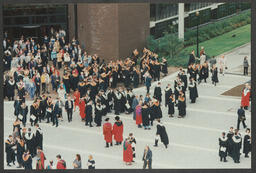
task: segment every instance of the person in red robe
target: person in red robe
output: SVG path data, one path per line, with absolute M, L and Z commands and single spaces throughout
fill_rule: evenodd
M 77 91 L 75 91 L 73 96 L 74 100 L 74 111 L 75 111 L 77 106 L 79 106 L 80 98 L 80 93 L 78 89 L 75 90 Z
M 109 118 L 106 118 L 105 121 L 106 121 L 103 125 L 103 130 L 104 140 L 106 141 L 106 145 L 107 149 L 109 146 L 109 142 L 111 146 L 113 146 L 112 141 L 112 125 L 109 121 Z
M 245 87 L 242 91 L 242 93 L 241 106 L 243 106 L 245 110 L 248 110 L 248 108 L 250 104 L 250 93 L 251 95 L 250 91 L 250 87 L 248 83 L 247 84 L 246 82 Z
M 123 160 L 127 165 L 131 165 L 133 158 L 133 153 L 131 143 L 130 144 L 129 140 L 125 139 L 124 143 L 123 144 Z
M 135 109 L 136 113 L 136 125 L 138 125 L 138 128 L 142 128 L 142 116 L 141 109 L 142 101 L 140 101 L 138 105 L 137 105 Z
M 115 119 L 116 121 L 113 126 L 113 132 L 112 130 L 114 137 L 114 141 L 115 139 L 116 143 L 115 145 L 121 145 L 121 144 L 123 140 L 123 125 L 122 121 L 121 121 L 119 116 L 116 116 Z
M 82 121 L 85 121 L 85 115 L 86 117 L 85 110 L 85 101 L 84 97 L 80 99 L 79 104 L 79 108 L 80 114 Z
M 56 158 L 57 158 L 57 162 L 56 169 L 61 169 L 65 170 L 66 168 L 66 163 L 62 158 L 61 160 L 61 155 L 57 155 Z
M 45 169 L 44 164 L 44 163 L 46 159 L 44 154 L 40 147 L 38 147 L 37 150 L 37 161 L 36 168 L 37 170 L 41 170 Z

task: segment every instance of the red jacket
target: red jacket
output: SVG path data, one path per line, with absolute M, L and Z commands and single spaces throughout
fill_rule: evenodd
M 123 145 L 123 161 L 126 162 L 132 162 L 133 158 L 133 153 L 131 144 L 126 141 L 125 141 Z
M 76 106 L 79 105 L 80 97 L 80 92 L 79 91 L 75 91 L 74 94 L 74 101 Z
M 84 119 L 86 115 L 85 114 L 85 102 L 82 98 L 82 100 L 80 100 L 79 105 L 80 115 L 82 119 Z
M 122 142 L 123 140 L 123 125 L 122 121 L 117 121 L 119 122 L 115 122 L 113 126 L 113 131 L 112 132 L 114 136 L 114 138 L 116 141 L 117 142 Z
M 66 166 L 64 166 L 64 159 L 63 161 L 62 159 L 58 161 L 57 164 L 56 169 L 66 169 Z
M 107 122 L 108 123 L 104 123 L 103 128 L 103 130 L 104 140 L 109 143 L 112 143 L 112 127 L 111 123 Z

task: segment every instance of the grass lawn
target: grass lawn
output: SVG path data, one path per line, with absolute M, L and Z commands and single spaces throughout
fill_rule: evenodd
M 199 52 L 202 45 L 205 49 L 207 55 L 211 57 L 213 56 L 217 56 L 228 51 L 245 44 L 251 41 L 251 26 L 250 24 L 238 28 L 222 35 L 206 41 L 199 43 Z M 185 64 L 185 67 L 188 61 L 189 55 L 193 48 L 196 52 L 196 45 L 192 46 L 187 47 L 181 52 L 181 56 L 169 61 L 169 64 L 172 65 L 176 66 L 181 64 Z M 232 37 L 235 33 L 236 37 Z M 200 33 L 200 27 L 199 29 L 199 35 Z

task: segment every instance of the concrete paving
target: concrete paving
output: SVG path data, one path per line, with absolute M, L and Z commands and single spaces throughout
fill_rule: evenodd
M 186 93 L 187 97 L 187 116 L 183 119 L 178 119 L 177 116 L 178 111 L 176 107 L 174 118 L 169 118 L 167 114 L 167 109 L 162 105 L 163 116 L 162 120 L 166 127 L 170 142 L 168 150 L 160 143 L 158 148 L 153 147 L 156 128 L 155 124 L 150 130 L 138 129 L 131 115 L 122 114 L 120 117 L 124 124 L 124 138 L 132 131 L 137 140 L 136 151 L 136 162 L 130 166 L 126 166 L 122 160 L 123 156 L 123 150 L 122 146 L 114 146 L 109 148 L 105 148 L 104 138 L 102 134 L 102 127 L 96 127 L 90 128 L 80 121 L 79 111 L 74 112 L 72 123 L 68 123 L 66 113 L 63 114 L 64 120 L 57 129 L 50 124 L 42 123 L 40 125 L 44 133 L 44 151 L 47 159 L 46 164 L 52 159 L 56 164 L 56 155 L 61 154 L 63 158 L 67 163 L 67 168 L 72 169 L 72 163 L 77 153 L 81 154 L 82 160 L 82 168 L 87 169 L 86 163 L 89 154 L 93 155 L 96 162 L 96 169 L 141 169 L 143 165 L 142 158 L 145 145 L 149 145 L 153 153 L 153 158 L 152 167 L 160 169 L 187 169 L 191 168 L 194 169 L 207 168 L 211 169 L 234 168 L 251 168 L 251 159 L 241 156 L 241 164 L 235 164 L 230 157 L 227 158 L 228 162 L 224 163 L 219 161 L 218 150 L 218 138 L 223 131 L 227 132 L 230 126 L 236 127 L 237 120 L 237 116 L 236 112 L 240 105 L 240 97 L 221 96 L 222 93 L 240 84 L 247 82 L 251 78 L 242 76 L 228 74 L 223 76 L 219 75 L 219 82 L 217 86 L 213 86 L 209 78 L 206 84 L 203 83 L 198 86 L 199 97 L 194 105 L 189 102 L 189 93 Z M 230 72 L 241 64 L 244 56 L 240 53 L 246 53 L 250 56 L 250 45 L 234 50 L 226 55 Z M 5 102 L 4 103 L 4 139 L 12 132 L 12 124 L 15 118 L 13 114 L 13 102 Z M 163 90 L 169 82 L 172 84 L 177 74 L 176 73 L 161 79 Z M 249 128 L 251 127 L 251 112 L 246 110 L 246 122 Z M 136 94 L 146 95 L 146 88 L 142 87 L 134 90 Z M 113 124 L 115 114 L 108 114 L 108 116 Z M 17 169 L 13 165 L 11 168 L 7 167 L 5 162 L 5 169 Z M 156 83 L 154 82 L 151 88 L 152 94 Z M 241 129 L 242 137 L 244 134 L 245 130 Z M 35 169 L 35 160 L 33 160 L 33 166 Z

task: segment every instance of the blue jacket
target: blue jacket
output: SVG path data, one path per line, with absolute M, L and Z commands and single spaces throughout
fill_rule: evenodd
M 151 85 L 152 78 L 148 77 L 146 77 L 145 84 L 147 87 L 150 87 Z

